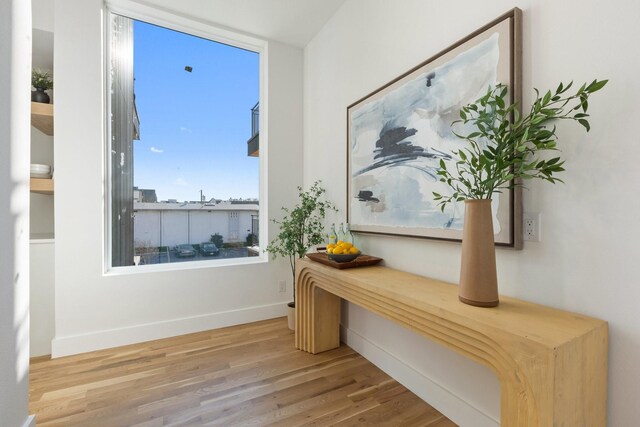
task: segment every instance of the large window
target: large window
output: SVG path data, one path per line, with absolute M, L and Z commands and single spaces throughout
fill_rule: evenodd
M 109 202 L 109 246 L 110 266 L 114 267 L 241 258 L 259 255 L 260 179 L 259 150 L 250 148 L 258 144 L 257 111 L 260 79 L 259 53 L 111 13 L 109 19 Z

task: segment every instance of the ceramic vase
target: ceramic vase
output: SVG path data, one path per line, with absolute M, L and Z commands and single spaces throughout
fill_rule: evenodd
M 42 89 L 40 88 L 36 88 L 36 90 L 31 92 L 31 100 L 34 102 L 43 103 L 47 104 L 50 103 L 50 98 L 48 94 Z
M 460 301 L 467 304 L 483 307 L 495 307 L 499 303 L 497 283 L 494 236 L 492 218 L 491 199 L 481 199 L 465 201 L 465 211 L 462 246 L 461 270 L 458 296 Z

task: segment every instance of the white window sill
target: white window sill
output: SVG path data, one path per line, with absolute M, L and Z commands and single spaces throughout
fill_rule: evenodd
M 159 272 L 165 272 L 191 270 L 198 269 L 227 267 L 248 265 L 265 263 L 269 260 L 268 254 L 260 254 L 259 256 L 234 258 L 229 258 L 201 261 L 187 261 L 171 263 L 132 266 L 118 267 L 109 267 L 103 274 L 103 276 L 118 276 L 139 274 Z

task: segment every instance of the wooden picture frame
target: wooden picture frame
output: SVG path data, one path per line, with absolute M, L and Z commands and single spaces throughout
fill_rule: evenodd
M 420 237 L 442 240 L 461 241 L 464 206 L 462 202 L 449 205 L 443 213 L 433 200 L 432 191 L 444 194 L 451 190 L 437 178 L 440 159 L 451 161 L 451 151 L 465 144 L 451 132 L 451 123 L 459 118 L 459 109 L 484 95 L 489 87 L 498 83 L 508 85 L 510 101 L 521 105 L 521 9 L 514 8 L 456 43 L 433 56 L 407 72 L 347 107 L 347 219 L 354 232 Z M 520 249 L 522 245 L 522 224 L 521 191 L 517 188 L 497 195 L 493 201 L 495 239 L 496 245 Z

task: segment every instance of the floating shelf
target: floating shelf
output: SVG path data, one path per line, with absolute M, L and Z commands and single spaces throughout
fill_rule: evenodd
M 33 102 L 31 102 L 31 124 L 38 129 L 47 135 L 52 136 L 54 131 L 53 126 L 53 104 L 48 104 Z
M 54 193 L 54 180 L 50 179 L 30 178 L 30 188 L 31 192 L 36 193 L 42 194 L 53 195 Z

